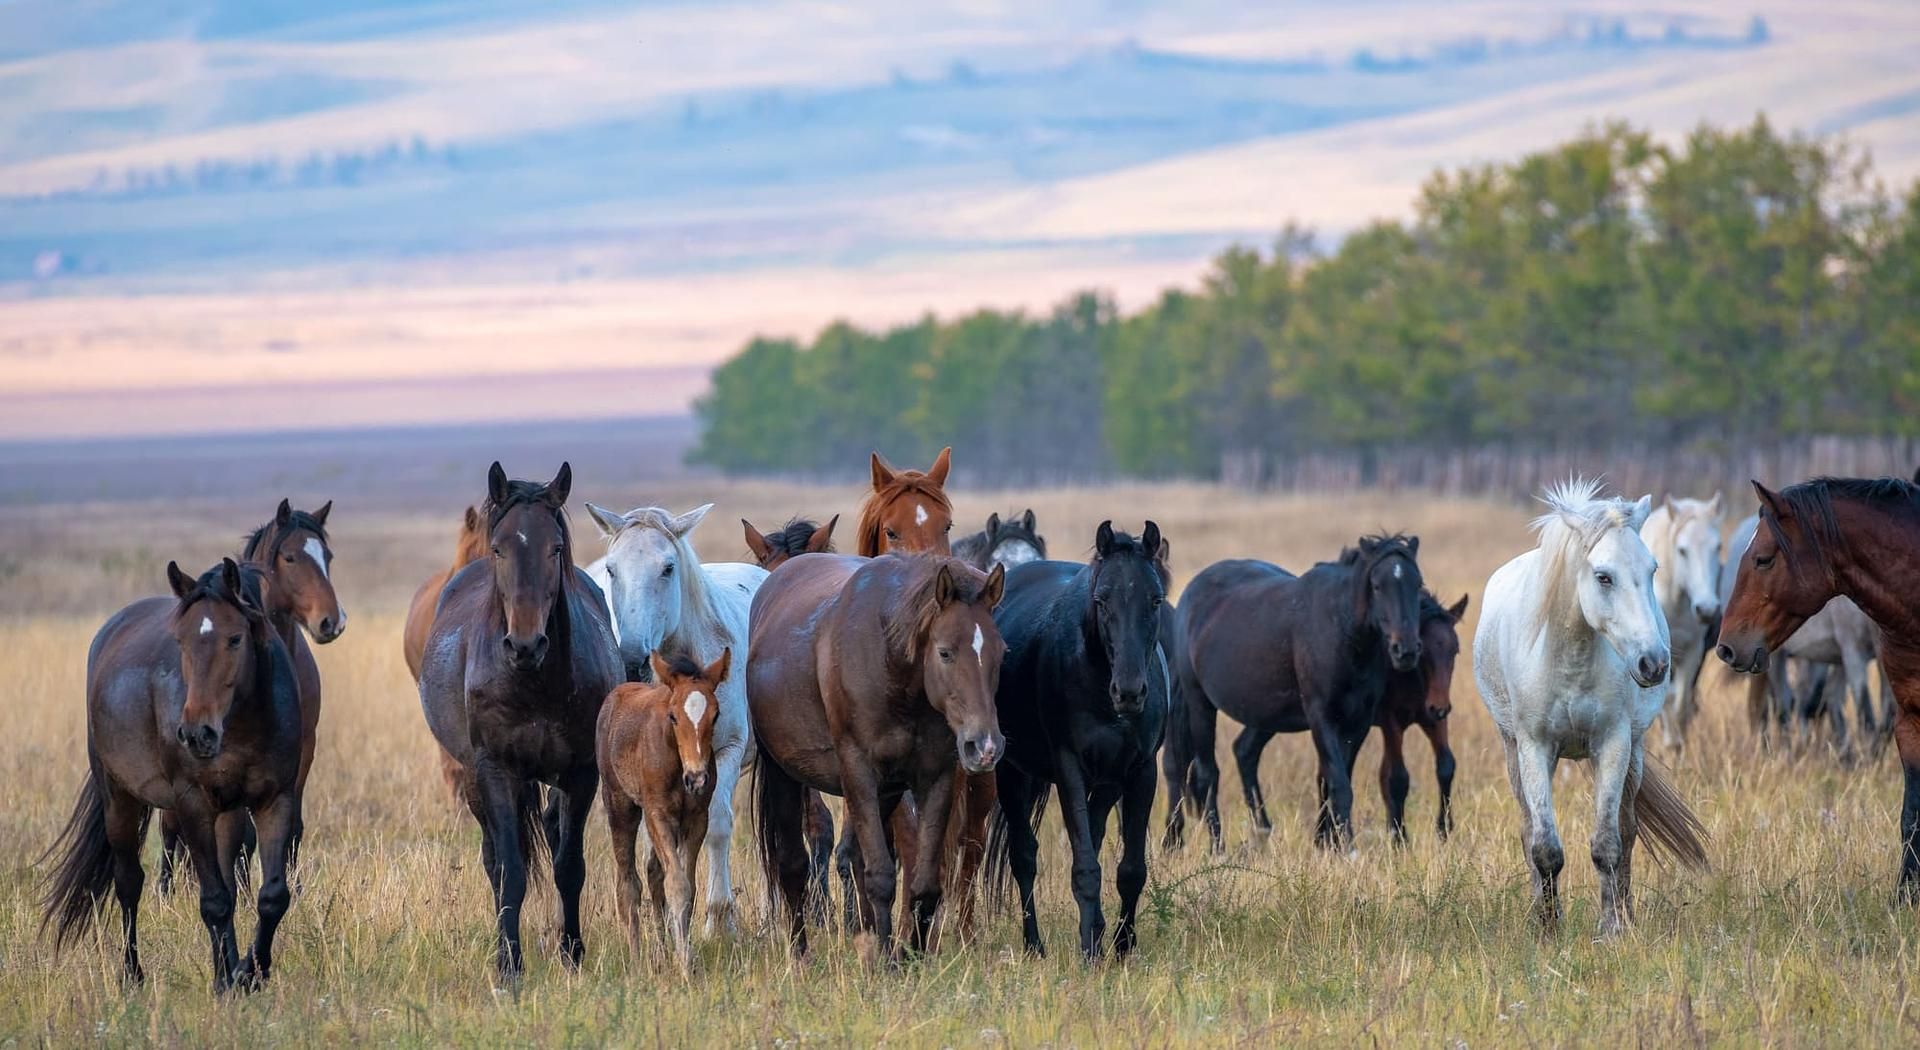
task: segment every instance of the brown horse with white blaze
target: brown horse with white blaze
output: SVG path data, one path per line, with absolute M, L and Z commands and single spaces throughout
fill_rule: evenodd
M 717 690 L 730 671 L 731 648 L 704 669 L 681 655 L 666 660 L 658 650 L 649 656 L 654 682 L 621 684 L 608 698 L 599 718 L 597 754 L 618 879 L 616 905 L 634 953 L 640 954 L 640 883 L 634 851 L 643 819 L 648 837 L 647 878 L 655 916 L 683 974 L 692 969 L 690 930 L 693 907 L 693 881 L 715 787 L 714 728 L 718 717 Z
M 919 800 L 918 851 L 922 857 L 936 855 L 946 840 L 957 775 L 989 773 L 1005 748 L 992 702 L 1004 648 L 991 614 L 1003 591 L 1004 572 L 981 573 L 957 560 L 939 555 L 863 558 L 811 553 L 792 560 L 764 582 L 753 603 L 747 689 L 760 755 L 756 781 L 760 849 L 770 883 L 778 883 L 789 909 L 791 946 L 798 956 L 808 949 L 803 909 L 810 863 L 802 829 L 805 786 L 844 797 L 858 848 L 851 859 L 859 882 L 861 922 L 888 958 L 894 949 L 892 908 L 896 892 L 894 828 L 888 822 L 907 790 Z M 921 863 L 909 877 L 911 948 L 925 951 L 942 893 L 940 865 Z
M 1817 478 L 1775 492 L 1753 481 L 1760 504 L 1760 524 L 1747 548 L 1738 556 L 1736 580 L 1724 611 L 1715 654 L 1737 672 L 1755 674 L 1766 672 L 1771 654 L 1838 594 L 1852 599 L 1879 627 L 1882 640 L 1880 658 L 1896 701 L 1893 732 L 1904 775 L 1904 798 L 1900 821 L 1900 870 L 1896 895 L 1902 904 L 1920 903 L 1920 486 L 1898 478 L 1856 479 Z

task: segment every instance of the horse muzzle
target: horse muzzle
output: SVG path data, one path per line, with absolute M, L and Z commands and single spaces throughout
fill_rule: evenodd
M 1125 716 L 1139 715 L 1145 708 L 1148 690 L 1146 682 L 1143 678 L 1135 682 L 1124 684 L 1117 682 L 1110 684 L 1109 693 L 1112 705 L 1116 713 Z
M 1664 656 L 1643 655 L 1636 661 L 1632 671 L 1632 676 L 1636 683 L 1643 688 L 1652 688 L 1661 684 L 1666 680 L 1669 668 L 1669 661 Z
M 697 770 L 683 773 L 682 786 L 687 795 L 698 797 L 704 793 L 709 783 L 709 778 L 706 770 Z
M 549 640 L 545 633 L 539 633 L 527 639 L 520 639 L 510 634 L 502 636 L 501 643 L 510 661 L 517 670 L 531 670 L 537 668 L 543 663 L 549 647 Z
M 323 617 L 318 623 L 316 628 L 312 633 L 317 644 L 327 644 L 339 638 L 345 631 L 347 619 L 345 613 L 341 612 L 335 617 Z
M 1422 646 L 1418 642 L 1408 645 L 1398 641 L 1390 641 L 1388 647 L 1388 657 L 1392 669 L 1398 672 L 1409 672 L 1415 669 L 1422 653 Z
M 186 750 L 196 758 L 205 761 L 216 757 L 221 750 L 222 735 L 219 729 L 210 725 L 195 725 L 183 724 L 176 729 L 176 739 Z
M 1758 674 L 1767 670 L 1769 665 L 1769 655 L 1765 645 L 1755 645 L 1749 650 L 1736 650 L 1731 644 L 1723 642 L 1716 647 L 1715 655 L 1736 672 L 1746 674 Z
M 980 774 L 992 770 L 1003 753 L 1003 744 L 997 733 L 969 734 L 961 737 L 957 742 L 960 764 L 968 774 Z

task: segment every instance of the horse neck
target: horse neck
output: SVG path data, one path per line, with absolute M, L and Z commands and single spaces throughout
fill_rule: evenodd
M 1553 662 L 1566 667 L 1583 666 L 1601 642 L 1599 634 L 1588 622 L 1579 606 L 1577 585 L 1555 586 L 1563 582 L 1540 570 L 1557 568 L 1564 574 L 1575 570 L 1569 563 L 1553 567 L 1547 551 L 1541 548 L 1541 561 L 1529 582 L 1528 605 L 1535 609 L 1538 617 L 1537 628 L 1546 645 L 1546 651 Z
M 1920 515 L 1905 509 L 1887 509 L 1852 500 L 1834 500 L 1834 513 L 1843 541 L 1825 551 L 1839 592 L 1850 598 L 1889 636 L 1920 641 L 1920 611 L 1916 611 L 1914 589 L 1902 590 L 1901 583 L 1920 576 L 1920 550 L 1916 549 L 1915 538 L 1920 535 Z

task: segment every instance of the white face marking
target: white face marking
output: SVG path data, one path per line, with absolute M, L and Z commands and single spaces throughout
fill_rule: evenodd
M 202 635 L 210 634 L 214 630 L 214 626 L 211 621 L 210 617 L 203 617 L 198 633 Z
M 684 705 L 684 709 L 691 723 L 697 728 L 708 707 L 708 699 L 704 693 L 697 690 L 688 694 Z M 696 737 L 696 757 L 700 754 L 701 749 Z
M 328 572 L 324 544 L 316 537 L 309 537 L 304 544 L 304 551 L 314 563 L 321 573 L 323 579 L 328 577 Z
M 524 545 L 529 542 L 526 534 L 522 531 L 516 532 L 516 536 L 519 542 Z
M 994 562 L 1010 569 L 1019 565 L 1034 561 L 1040 560 L 1039 551 L 1024 541 L 1015 540 L 1006 542 L 994 551 Z
M 916 504 L 915 511 L 915 525 L 924 525 L 927 523 L 929 516 L 925 506 L 921 504 Z
M 983 653 L 984 637 L 982 629 L 977 623 L 975 630 L 972 643 L 972 647 L 976 655 L 977 660 L 982 658 Z
M 1403 575 L 1403 566 L 1397 563 L 1396 563 L 1393 570 L 1393 575 L 1396 580 L 1401 579 Z

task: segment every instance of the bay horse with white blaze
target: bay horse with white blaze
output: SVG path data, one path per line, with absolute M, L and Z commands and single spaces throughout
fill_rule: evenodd
M 261 571 L 227 559 L 195 580 L 170 562 L 166 570 L 173 596 L 144 599 L 116 612 L 97 633 L 87 655 L 88 777 L 55 850 L 61 855 L 48 880 L 42 925 L 54 924 L 59 946 L 85 932 L 109 888 L 120 906 L 125 940 L 122 975 L 131 982 L 145 979 L 137 947 L 138 910 L 144 877 L 139 855 L 153 809 L 174 812 L 199 882 L 201 918 L 211 942 L 214 991 L 257 988 L 270 977 L 274 935 L 292 900 L 286 872 L 301 802 L 297 785 L 303 751 L 303 721 L 293 660 L 268 614 Z M 258 923 L 252 950 L 239 959 L 233 922 L 236 896 L 235 865 L 240 826 L 250 813 L 258 830 L 263 876 L 258 895 Z
M 1190 786 L 1199 796 L 1216 851 L 1224 847 L 1218 809 L 1219 774 L 1214 747 L 1216 717 L 1223 712 L 1245 726 L 1233 745 L 1246 800 L 1261 834 L 1271 830 L 1257 776 L 1260 753 L 1275 734 L 1283 732 L 1310 732 L 1319 760 L 1316 845 L 1351 848 L 1352 770 L 1392 673 L 1413 671 L 1421 655 L 1420 622 L 1421 575 L 1417 562 L 1418 538 L 1397 536 L 1367 536 L 1333 562 L 1320 563 L 1299 577 L 1262 560 L 1228 560 L 1207 567 L 1187 585 L 1180 602 L 1182 641 L 1175 671 L 1185 712 L 1176 714 L 1174 732 L 1185 732 L 1181 753 L 1192 765 L 1191 777 L 1169 769 L 1169 838 L 1184 790 Z
M 1920 901 L 1920 486 L 1899 478 L 1853 479 L 1818 478 L 1774 492 L 1754 481 L 1760 504 L 1760 527 L 1740 556 L 1735 583 L 1725 610 L 1716 655 L 1736 671 L 1751 674 L 1765 670 L 1771 654 L 1838 594 L 1852 599 L 1881 629 L 1880 657 L 1897 702 L 1893 732 L 1904 775 L 1904 797 L 1900 820 L 1900 868 L 1896 898 L 1905 905 Z
M 525 968 L 519 927 L 531 862 L 544 843 L 552 850 L 553 879 L 559 896 L 562 961 L 576 969 L 584 954 L 579 901 L 585 875 L 582 840 L 598 784 L 596 744 L 598 714 L 606 697 L 621 680 L 620 661 L 603 599 L 593 581 L 573 563 L 570 533 L 564 511 L 573 476 L 567 463 L 548 484 L 509 479 L 498 462 L 490 467 L 485 515 L 490 557 L 461 569 L 446 586 L 430 631 L 420 681 L 422 708 L 435 739 L 465 770 L 461 794 L 482 829 L 482 863 L 492 886 L 497 924 L 496 971 L 514 981 Z M 552 836 L 539 830 L 540 784 L 556 788 Z
M 992 697 L 1004 648 L 991 616 L 1005 582 L 1002 569 L 985 575 L 954 559 L 938 555 L 867 558 L 808 553 L 783 565 L 755 596 L 747 679 L 760 756 L 756 780 L 759 843 L 768 881 L 779 886 L 789 910 L 791 947 L 797 956 L 808 950 L 804 911 L 810 858 L 802 832 L 803 786 L 842 796 L 858 847 L 853 856 L 862 924 L 885 958 L 894 952 L 895 844 L 889 820 L 907 790 L 919 800 L 918 863 L 909 880 L 910 947 L 926 951 L 943 888 L 937 857 L 945 841 L 959 772 L 989 773 L 1004 750 Z

